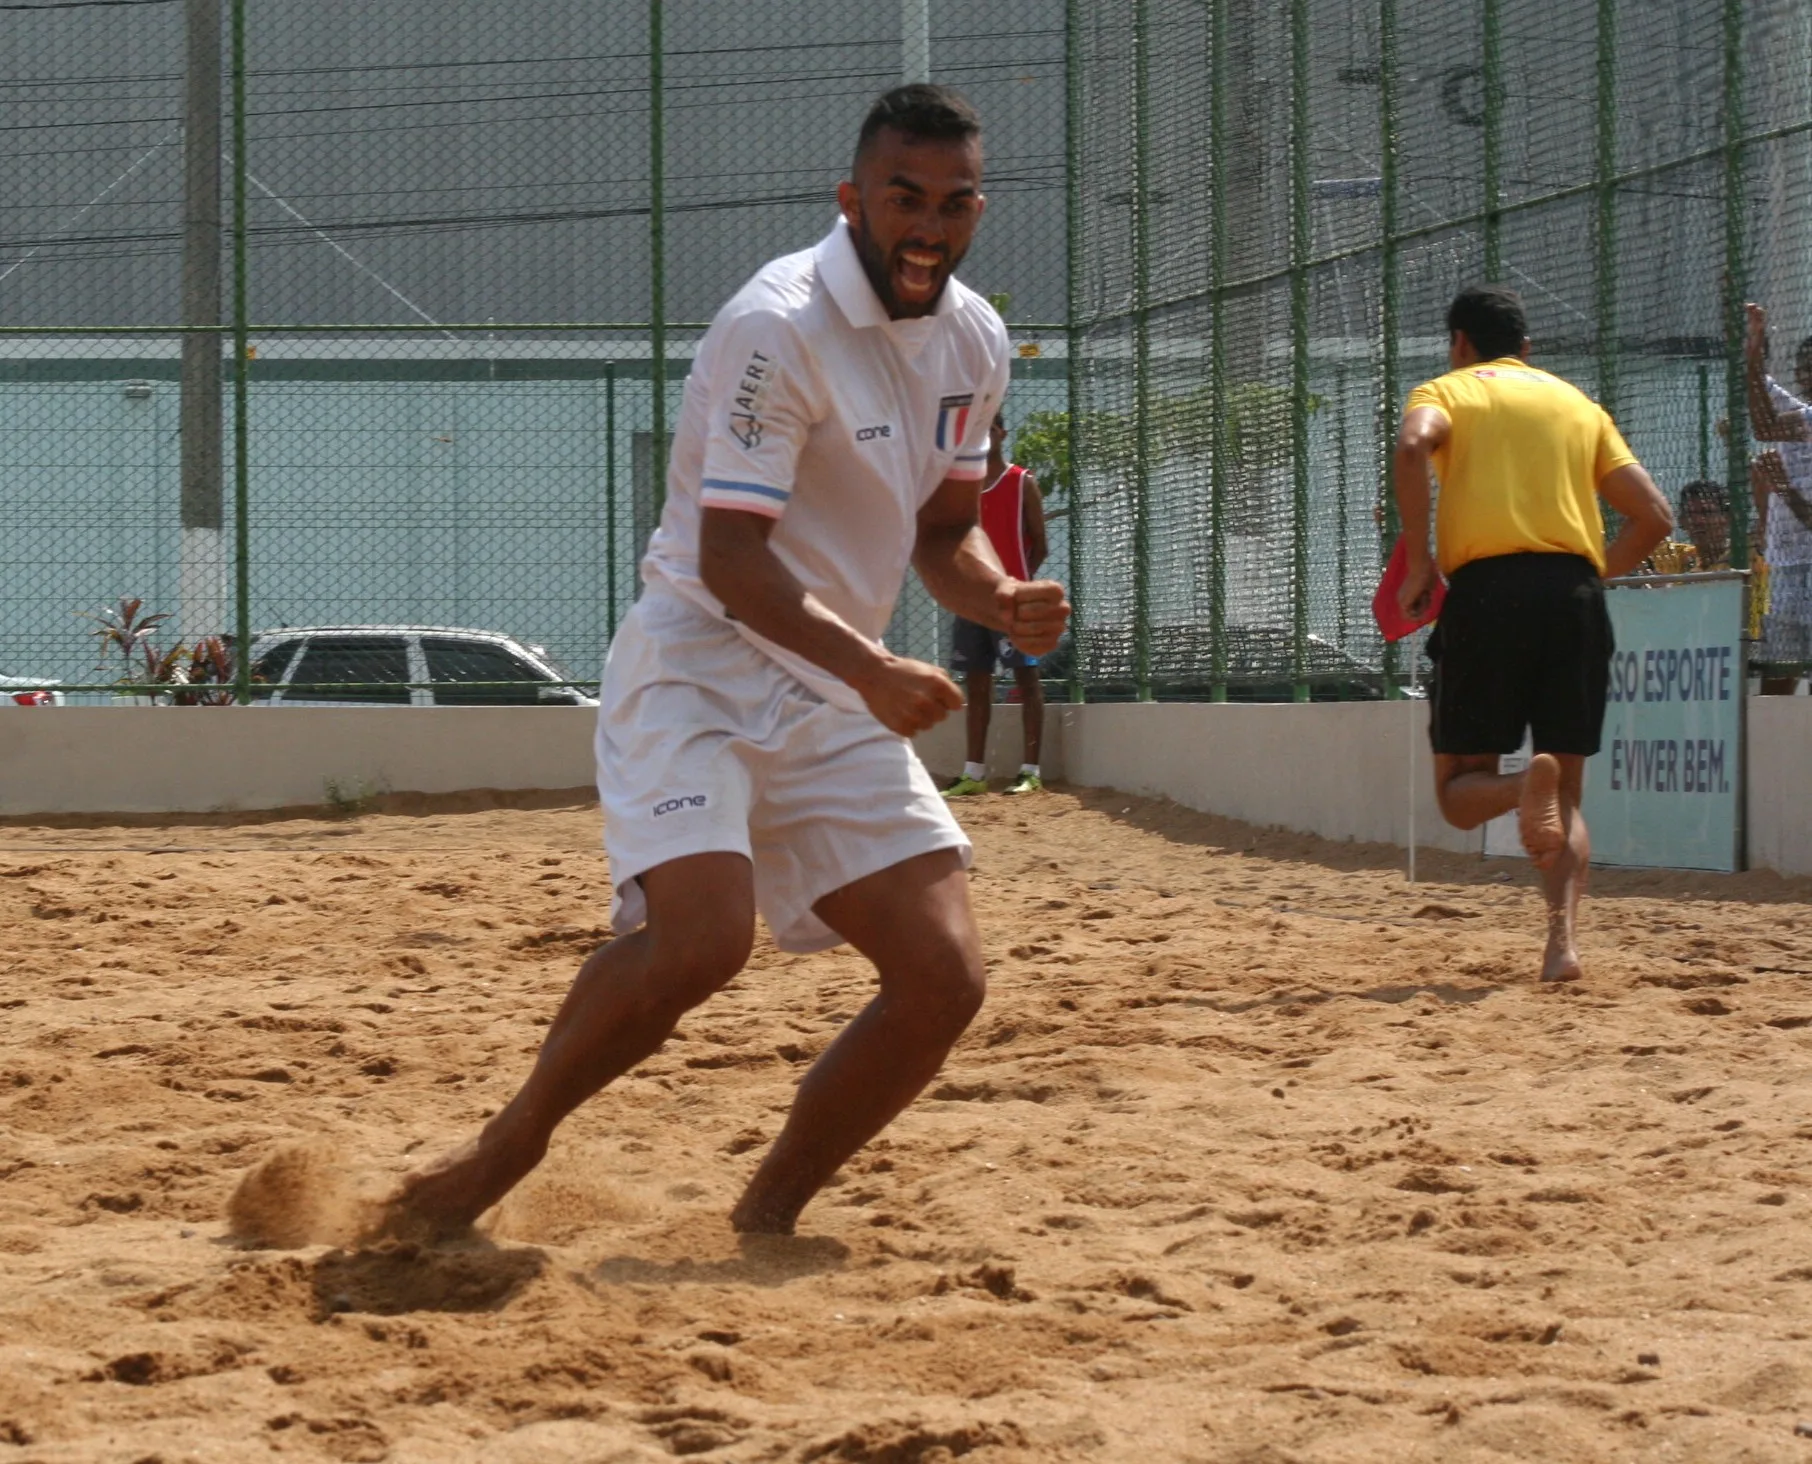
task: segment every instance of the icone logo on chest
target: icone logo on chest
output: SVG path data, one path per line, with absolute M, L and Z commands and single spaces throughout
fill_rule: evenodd
M 868 442 L 880 439 L 889 439 L 892 435 L 892 424 L 883 424 L 858 428 L 854 436 L 857 442 Z

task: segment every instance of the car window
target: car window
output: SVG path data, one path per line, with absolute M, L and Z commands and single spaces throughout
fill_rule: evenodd
M 316 702 L 320 701 L 408 705 L 411 699 L 406 645 L 401 637 L 319 637 L 310 639 L 291 679 L 292 690 L 285 693 L 288 700 Z
M 422 644 L 436 705 L 532 705 L 540 702 L 537 686 L 493 686 L 469 684 L 496 682 L 547 682 L 547 674 L 503 647 L 489 643 L 423 636 Z
M 252 666 L 253 696 L 255 700 L 269 700 L 302 642 L 298 640 L 289 640 L 280 643 L 255 659 Z

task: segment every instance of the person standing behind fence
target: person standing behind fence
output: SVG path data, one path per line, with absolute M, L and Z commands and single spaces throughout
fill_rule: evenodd
M 1041 791 L 1040 755 L 1044 705 L 1038 658 L 1022 653 L 1007 638 L 984 626 L 957 616 L 953 626 L 952 672 L 964 678 L 967 707 L 967 760 L 962 774 L 943 790 L 945 798 L 976 795 L 987 791 L 986 747 L 993 702 L 995 665 L 1014 671 L 1023 714 L 1024 754 L 1018 777 L 1004 792 L 1015 795 Z M 1004 416 L 997 413 L 991 425 L 987 472 L 989 485 L 981 497 L 980 521 L 1007 575 L 1028 581 L 1044 561 L 1048 549 L 1041 494 L 1034 476 L 1023 467 L 1008 464 L 1003 451 L 1007 433 Z
M 1812 664 L 1812 404 L 1812 335 L 1800 341 L 1795 357 L 1795 380 L 1799 397 L 1779 385 L 1767 372 L 1766 314 L 1760 305 L 1745 304 L 1747 396 L 1752 436 L 1775 446 L 1757 460 L 1762 491 L 1757 504 L 1768 574 L 1768 601 L 1759 660 L 1793 669 L 1763 678 L 1764 694 L 1792 694 L 1802 668 Z
M 1613 643 L 1602 580 L 1632 573 L 1672 529 L 1672 510 L 1603 409 L 1558 377 L 1530 366 L 1525 312 L 1514 290 L 1488 284 L 1462 290 L 1447 311 L 1450 371 L 1410 393 L 1395 448 L 1393 475 L 1409 563 L 1400 603 L 1412 615 L 1423 610 L 1440 571 L 1450 585 L 1428 652 L 1434 662 L 1430 725 L 1438 803 L 1449 824 L 1469 830 L 1516 808 L 1523 845 L 1540 871 L 1549 917 L 1541 980 L 1575 980 L 1580 974 L 1574 927 L 1589 858 L 1589 835 L 1580 811 L 1585 759 L 1599 750 Z M 1528 730 L 1534 753 L 1524 772 L 1501 774 L 1497 759 L 1519 749 Z M 1599 496 L 1624 516 L 1623 528 L 1606 547 Z M 1430 553 L 1431 463 L 1441 486 Z

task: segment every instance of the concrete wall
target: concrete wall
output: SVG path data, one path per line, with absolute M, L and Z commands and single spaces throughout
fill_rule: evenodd
M 1464 834 L 1442 823 L 1433 804 L 1425 702 L 1287 704 L 1123 704 L 1060 708 L 1062 776 L 1073 783 L 1165 796 L 1192 808 L 1328 837 L 1407 844 L 1413 803 L 1417 845 L 1473 852 L 1481 846 L 1478 833 Z
M 592 784 L 592 711 L 578 708 L 480 708 L 212 709 L 67 707 L 0 712 L 0 815 L 189 812 L 313 805 L 380 791 L 437 793 L 482 789 L 561 789 Z M 1337 839 L 1407 843 L 1413 793 L 1417 845 L 1470 852 L 1479 838 L 1447 828 L 1433 806 L 1424 703 L 1286 705 L 1121 704 L 1049 707 L 1042 763 L 1049 777 L 1171 798 L 1189 807 Z M 1749 701 L 1749 862 L 1787 874 L 1812 875 L 1812 698 L 1756 698 Z M 1018 766 L 1022 723 L 1018 707 L 996 707 L 990 730 L 990 769 L 1002 779 Z M 917 741 L 921 756 L 940 779 L 961 768 L 963 720 L 955 716 Z
M 1747 702 L 1748 731 L 1747 806 L 1749 863 L 1751 867 L 1768 868 L 1790 874 L 1812 875 L 1812 697 L 1752 697 Z
M 313 805 L 380 792 L 452 792 L 476 789 L 558 789 L 587 786 L 594 782 L 591 738 L 596 714 L 589 708 L 159 708 L 67 707 L 0 711 L 0 814 L 201 812 Z

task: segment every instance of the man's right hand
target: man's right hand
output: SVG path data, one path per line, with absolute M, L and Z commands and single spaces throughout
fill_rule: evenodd
M 963 694 L 950 677 L 933 665 L 883 652 L 873 669 L 852 684 L 876 719 L 899 736 L 911 737 L 934 726 L 964 705 Z
M 1411 619 L 1419 619 L 1425 614 L 1429 600 L 1435 588 L 1437 576 L 1434 564 L 1428 556 L 1410 554 L 1408 558 L 1405 576 L 1398 590 L 1399 609 Z
M 1764 362 L 1767 354 L 1767 322 L 1764 307 L 1754 302 L 1746 302 L 1744 306 L 1745 318 L 1745 348 L 1748 359 L 1757 364 Z

